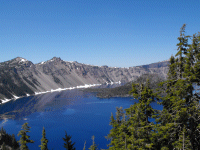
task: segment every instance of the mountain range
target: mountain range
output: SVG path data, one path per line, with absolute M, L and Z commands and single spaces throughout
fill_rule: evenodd
M 75 61 L 71 62 L 69 61 L 65 61 L 57 57 L 55 57 L 47 61 L 36 64 L 33 64 L 32 62 L 20 57 L 18 57 L 11 60 L 4 62 L 0 63 L 0 99 L 4 100 L 6 99 L 10 99 L 22 96 L 27 96 L 35 94 L 40 92 L 51 91 L 56 89 L 60 89 L 87 85 L 116 83 L 117 82 L 122 83 L 126 83 L 132 81 L 138 77 L 143 74 L 158 74 L 161 78 L 166 78 L 168 70 L 168 66 L 169 62 L 168 60 L 151 64 L 145 65 L 126 68 L 111 67 L 105 66 L 100 66 L 88 65 Z

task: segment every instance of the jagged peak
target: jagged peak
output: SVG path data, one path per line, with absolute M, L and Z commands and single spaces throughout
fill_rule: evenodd
M 24 58 L 20 57 L 19 57 L 17 57 L 12 60 L 22 62 L 29 61 Z
M 61 61 L 63 60 L 59 57 L 53 57 L 53 58 L 48 61 Z
M 16 58 L 3 62 L 6 63 L 10 64 L 11 62 L 11 64 L 16 63 L 26 63 L 31 61 L 28 61 L 27 59 L 20 57 L 16 57 Z M 31 63 L 32 63 L 33 62 L 31 62 Z
M 64 61 L 59 57 L 53 57 L 52 59 L 45 61 L 43 61 L 37 64 L 38 65 L 47 64 L 45 63 L 54 62 L 59 62 Z
M 10 67 L 13 66 L 21 66 L 22 65 L 28 67 L 32 67 L 30 66 L 34 65 L 32 62 L 24 58 L 20 57 L 16 57 L 16 58 L 10 60 L 0 63 L 1 67 L 5 65 L 9 65 Z

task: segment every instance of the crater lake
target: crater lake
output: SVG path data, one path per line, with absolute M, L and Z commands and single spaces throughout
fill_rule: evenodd
M 109 125 L 111 114 L 112 112 L 115 116 L 116 111 L 116 107 L 129 108 L 131 104 L 134 104 L 134 99 L 129 97 L 125 98 L 118 97 L 116 98 L 104 99 L 100 99 L 96 97 L 94 93 L 87 92 L 77 89 L 64 91 L 48 93 L 34 96 L 25 97 L 5 103 L 0 106 L 0 115 L 1 113 L 0 127 L 3 127 L 7 133 L 15 135 L 17 140 L 19 140 L 18 133 L 21 129 L 22 125 L 26 122 L 28 122 L 28 124 L 31 128 L 29 133 L 30 139 L 35 141 L 34 143 L 28 144 L 29 150 L 36 150 L 41 148 L 37 147 L 41 144 L 42 132 L 44 126 L 46 131 L 46 136 L 48 140 L 48 148 L 56 150 L 62 150 L 66 149 L 63 147 L 64 143 L 63 139 L 61 139 L 65 137 L 65 130 L 67 134 L 72 136 L 71 141 L 75 142 L 75 146 L 77 150 L 82 150 L 86 140 L 86 150 L 92 145 L 92 140 L 91 138 L 94 134 L 95 138 L 95 142 L 98 146 L 99 149 L 106 149 L 110 141 L 105 138 L 109 133 L 109 132 L 112 127 Z

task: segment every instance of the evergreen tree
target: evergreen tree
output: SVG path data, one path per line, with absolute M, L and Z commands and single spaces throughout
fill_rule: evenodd
M 18 136 L 21 136 L 19 141 L 18 141 L 21 145 L 20 146 L 20 150 L 28 150 L 28 148 L 27 144 L 30 143 L 34 143 L 34 141 L 29 139 L 31 137 L 26 134 L 29 133 L 30 127 L 29 128 L 28 123 L 25 123 L 23 124 L 21 129 L 23 130 L 19 131 Z
M 95 137 L 94 134 L 92 137 L 93 143 L 90 147 L 89 150 L 97 150 L 97 146 L 94 141 Z
M 150 122 L 150 118 L 151 120 L 157 112 L 152 108 L 151 103 L 155 101 L 156 96 L 153 92 L 149 85 L 149 80 L 147 79 L 145 86 L 142 83 L 141 85 L 137 84 L 133 84 L 132 87 L 132 91 L 129 93 L 132 93 L 134 98 L 138 99 L 139 102 L 134 104 L 130 108 L 126 109 L 125 110 L 125 115 L 122 110 L 118 108 L 116 115 L 116 119 L 115 120 L 112 114 L 111 116 L 111 120 L 110 124 L 113 128 L 111 130 L 109 136 L 107 137 L 111 139 L 111 143 L 109 144 L 109 148 L 110 150 L 131 149 L 153 149 L 156 145 L 154 142 L 154 138 L 152 138 L 155 131 L 154 130 L 154 123 Z
M 10 148 L 9 149 L 3 141 L 2 147 L 1 145 L 1 150 L 9 150 Z
M 106 137 L 109 139 L 111 139 L 111 141 L 109 145 L 109 146 L 113 146 L 108 149 L 114 149 L 118 147 L 121 148 L 125 145 L 124 142 L 124 137 L 122 137 L 122 133 L 124 136 L 124 132 L 121 132 L 125 130 L 124 128 L 123 130 L 124 125 L 121 125 L 125 123 L 125 119 L 124 118 L 126 117 L 122 117 L 125 115 L 121 106 L 119 109 L 117 106 L 116 111 L 117 109 L 116 116 L 116 120 L 115 120 L 113 115 L 111 112 L 111 120 L 110 125 L 112 126 L 112 130 L 111 128 L 109 135 Z
M 63 138 L 63 139 L 65 143 L 64 144 L 64 148 L 66 148 L 68 150 L 75 150 L 76 148 L 74 146 L 75 143 L 72 143 L 71 138 L 71 136 L 66 134 L 68 133 L 65 131 L 65 138 Z
M 185 36 L 185 30 L 186 24 L 183 24 L 183 25 L 180 30 L 180 37 L 178 37 L 179 43 L 177 44 L 178 48 L 177 50 L 178 50 L 177 54 L 175 55 L 178 56 L 178 61 L 177 65 L 178 69 L 177 72 L 178 70 L 178 77 L 179 79 L 182 78 L 183 66 L 183 65 L 185 61 L 183 55 L 187 53 L 188 41 L 188 37 L 190 36 Z
M 161 104 L 163 105 L 163 109 L 159 117 L 156 121 L 157 121 L 157 128 L 158 132 L 157 137 L 159 140 L 158 142 L 162 145 L 160 146 L 166 149 L 173 149 L 173 146 L 171 140 L 175 137 L 172 137 L 173 133 L 176 133 L 172 130 L 175 129 L 173 122 L 174 112 L 172 109 L 173 105 L 174 105 L 174 101 L 176 101 L 176 95 L 177 94 L 173 93 L 174 89 L 173 87 L 178 79 L 178 74 L 179 76 L 177 69 L 177 62 L 179 61 L 172 56 L 171 55 L 169 69 L 167 79 L 167 81 L 161 83 L 160 86 L 161 86 L 163 91 L 166 95 L 165 97 L 160 97 L 162 100 Z
M 181 36 L 177 39 L 179 39 L 178 47 L 178 51 L 176 55 L 177 58 L 175 59 L 171 56 L 167 81 L 161 84 L 162 85 L 166 84 L 167 89 L 163 92 L 167 93 L 165 97 L 161 97 L 162 101 L 163 109 L 158 120 L 159 125 L 158 129 L 158 133 L 160 141 L 163 147 L 166 147 L 170 149 L 194 149 L 192 150 L 200 149 L 200 145 L 199 141 L 200 141 L 199 127 L 200 119 L 199 121 L 200 110 L 199 99 L 200 101 L 199 94 L 194 90 L 194 85 L 199 85 L 199 77 L 200 71 L 198 67 L 200 63 L 199 54 L 200 50 L 199 41 L 199 36 L 193 35 L 192 44 L 188 44 L 188 36 L 183 35 L 185 28 L 185 24 L 181 29 Z
M 175 56 L 171 56 L 170 61 L 168 75 L 166 81 L 160 83 L 160 88 L 157 95 L 153 93 L 153 92 L 149 86 L 149 81 L 144 84 L 133 84 L 131 94 L 132 92 L 134 98 L 138 99 L 138 103 L 136 103 L 129 108 L 125 110 L 125 115 L 121 109 L 117 109 L 116 120 L 111 114 L 111 120 L 110 124 L 112 127 L 108 136 L 111 140 L 109 149 L 115 150 L 122 149 L 131 149 L 135 150 L 141 149 L 172 150 L 183 150 L 185 149 L 200 150 L 200 103 L 200 93 L 194 88 L 200 86 L 200 33 L 193 35 L 191 44 L 188 44 L 188 39 L 191 36 L 185 36 L 185 29 L 186 25 L 184 24 L 181 28 L 177 52 Z M 151 107 L 151 103 L 155 100 L 156 96 L 161 100 L 157 102 L 163 106 L 163 110 L 159 111 L 155 110 Z M 155 118 L 156 124 L 152 123 L 152 118 Z M 159 98 L 158 94 L 162 95 Z
M 12 134 L 12 148 L 15 149 L 19 148 L 19 146 L 18 142 L 17 142 L 14 134 Z
M 41 145 L 38 146 L 41 147 L 41 150 L 48 150 L 47 146 L 48 140 L 46 138 L 46 134 L 45 129 L 43 126 L 42 134 Z
M 7 134 L 4 128 L 2 127 L 0 131 L 0 145 L 3 145 L 3 142 L 5 146 L 3 146 L 8 148 L 8 147 L 12 148 L 11 147 L 14 149 L 18 149 L 19 148 L 19 144 L 17 142 L 15 138 L 15 135 L 14 134 L 12 135 Z
M 157 111 L 152 108 L 151 103 L 155 101 L 156 97 L 156 93 L 155 95 L 150 87 L 149 79 L 147 79 L 146 84 L 136 85 L 133 84 L 132 91 L 130 91 L 135 99 L 138 99 L 139 102 L 134 104 L 130 108 L 126 109 L 126 112 L 128 120 L 127 125 L 128 125 L 128 129 L 129 135 L 131 135 L 129 139 L 128 149 L 152 149 L 156 146 L 156 142 L 155 144 L 153 139 L 154 129 L 154 123 L 150 121 L 153 118 L 157 115 Z

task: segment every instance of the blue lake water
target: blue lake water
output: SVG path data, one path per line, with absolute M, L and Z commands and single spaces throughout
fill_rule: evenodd
M 46 136 L 48 140 L 48 149 L 60 150 L 64 149 L 63 144 L 65 143 L 62 139 L 65 135 L 65 131 L 72 136 L 72 142 L 76 142 L 75 146 L 77 150 L 82 150 L 86 140 L 86 149 L 88 149 L 92 143 L 91 137 L 94 135 L 95 137 L 95 142 L 98 146 L 99 149 L 106 149 L 109 142 L 104 136 L 107 136 L 112 126 L 109 125 L 111 113 L 115 114 L 116 108 L 122 106 L 123 108 L 127 108 L 135 102 L 130 98 L 119 98 L 101 99 L 97 98 L 94 94 L 90 93 L 83 92 L 79 90 L 69 90 L 71 91 L 66 91 L 50 93 L 22 98 L 14 101 L 11 101 L 0 106 L 0 114 L 12 115 L 14 119 L 8 119 L 0 120 L 0 127 L 4 127 L 9 134 L 15 134 L 18 141 L 17 133 L 21 130 L 21 125 L 28 122 L 31 129 L 29 134 L 31 139 L 36 142 L 32 144 L 28 144 L 30 150 L 34 150 L 41 149 L 37 146 L 40 145 L 40 140 L 42 136 L 42 128 L 45 127 L 46 132 Z

